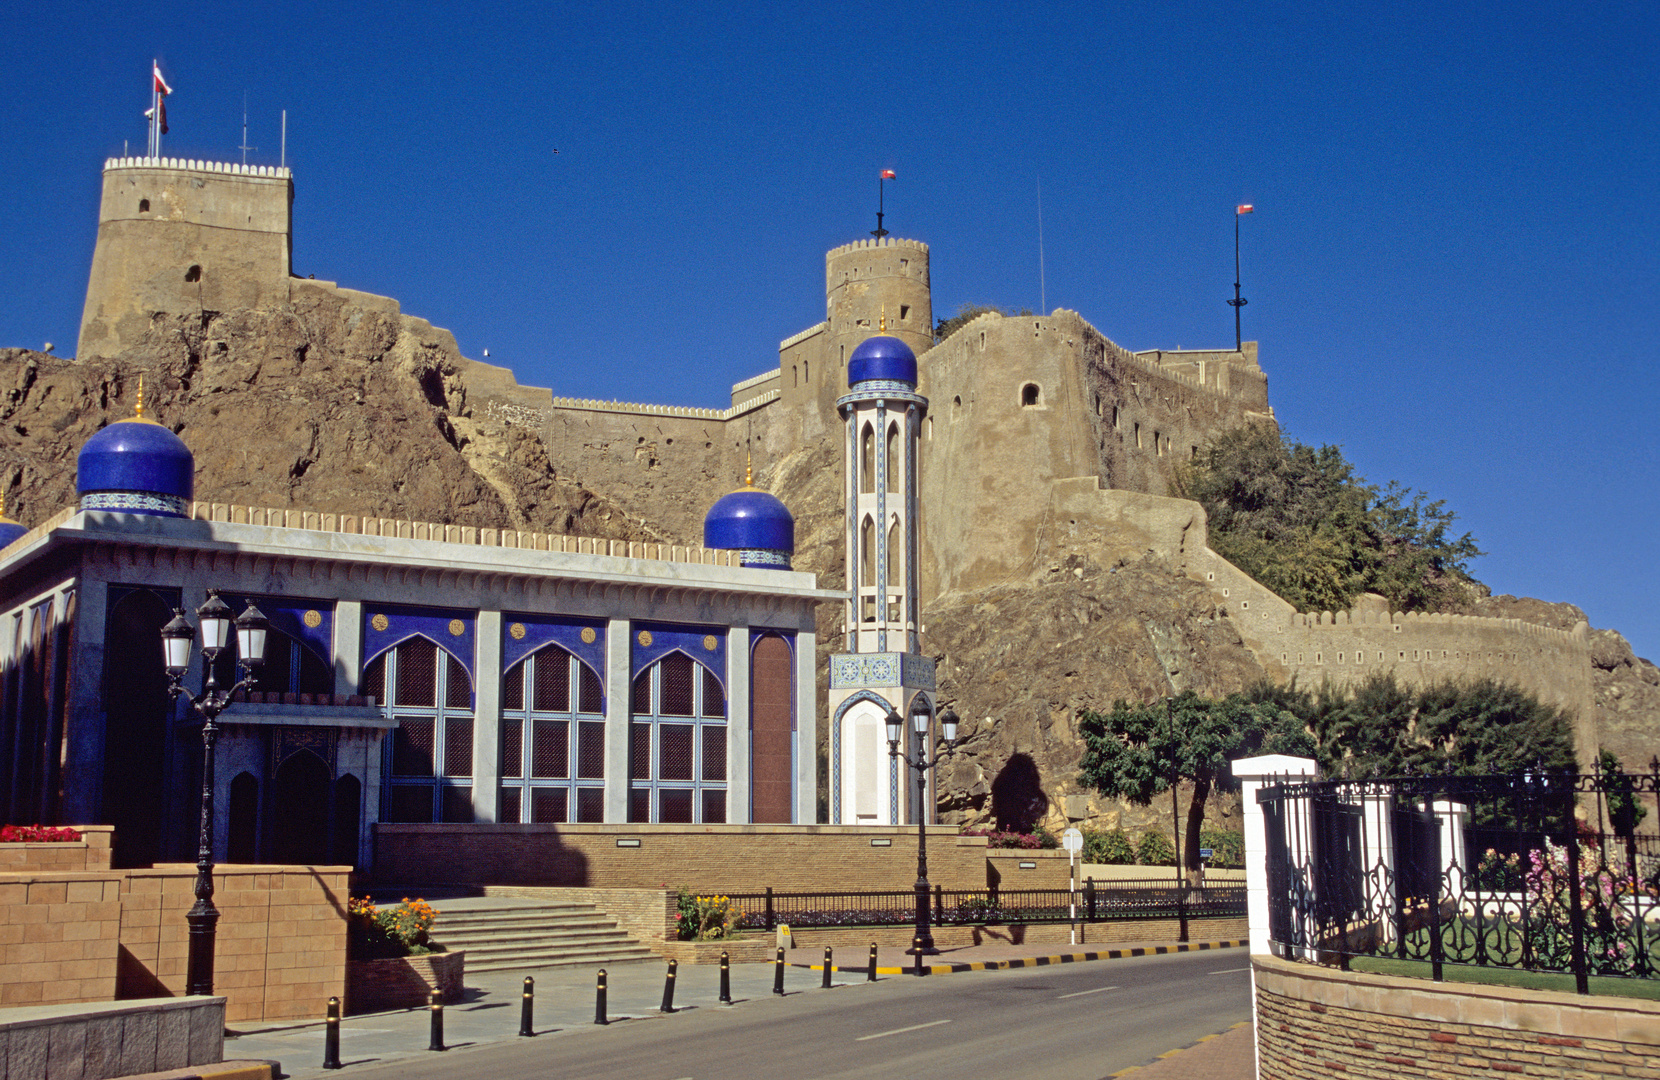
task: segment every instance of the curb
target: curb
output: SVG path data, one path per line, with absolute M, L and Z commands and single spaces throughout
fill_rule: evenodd
M 122 1080 L 272 1080 L 279 1072 L 278 1062 L 263 1060 L 234 1060 L 170 1070 L 132 1075 Z
M 1151 1062 L 1141 1065 L 1131 1066 L 1108 1075 L 1107 1080 L 1124 1077 L 1162 1061 L 1168 1060 L 1205 1043 L 1240 1028 L 1250 1026 L 1250 1021 L 1243 1021 L 1230 1026 L 1224 1031 L 1206 1035 L 1192 1043 L 1160 1054 Z
M 1237 948 L 1248 945 L 1246 938 L 1220 941 L 1140 947 L 988 961 L 924 966 L 923 974 L 934 975 L 978 971 L 1013 969 L 1082 962 Z M 876 968 L 877 975 L 906 975 L 915 973 L 915 966 Z M 832 965 L 832 971 L 869 974 L 868 967 Z M 791 963 L 792 967 L 822 972 L 824 964 Z

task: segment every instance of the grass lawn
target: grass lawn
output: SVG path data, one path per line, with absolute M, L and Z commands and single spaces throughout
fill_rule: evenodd
M 1448 963 L 1443 965 L 1444 981 L 1493 985 L 1575 993 L 1575 981 L 1572 974 L 1541 973 L 1518 968 L 1465 966 Z M 1590 992 L 1595 995 L 1620 996 L 1660 1001 L 1660 980 L 1591 976 L 1588 981 Z M 1430 979 L 1432 967 L 1428 961 L 1406 960 L 1376 957 L 1354 957 L 1351 961 L 1351 970 L 1394 976 Z

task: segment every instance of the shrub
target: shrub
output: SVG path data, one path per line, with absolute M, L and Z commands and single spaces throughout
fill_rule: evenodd
M 353 959 L 381 959 L 443 951 L 441 947 L 430 942 L 429 934 L 439 912 L 421 899 L 404 898 L 397 907 L 377 908 L 369 898 L 352 898 L 348 904 L 348 951 Z
M 1213 857 L 1208 861 L 1208 865 L 1215 868 L 1244 868 L 1243 836 L 1241 832 L 1222 830 L 1202 830 L 1200 836 L 1200 846 L 1213 849 Z
M 1142 834 L 1137 844 L 1137 863 L 1148 866 L 1175 866 L 1175 857 L 1173 846 L 1169 838 L 1158 832 L 1147 832 Z
M 716 940 L 734 937 L 741 928 L 743 916 L 726 895 L 694 896 L 682 888 L 678 894 L 677 933 L 679 940 Z
M 0 825 L 0 842 L 70 842 L 82 840 L 82 834 L 76 830 L 66 827 L 28 826 Z
M 1033 833 L 1026 833 L 1007 831 L 983 830 L 966 830 L 962 835 L 988 837 L 988 848 L 1029 849 L 1058 849 L 1059 840 L 1048 830 L 1038 827 Z
M 1121 828 L 1108 831 L 1084 830 L 1083 862 L 1099 864 L 1133 864 L 1136 860 L 1135 850 L 1127 834 Z

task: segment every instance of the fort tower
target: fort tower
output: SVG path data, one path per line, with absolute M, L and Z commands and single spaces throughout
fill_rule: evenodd
M 289 301 L 292 183 L 289 169 L 179 159 L 130 157 L 107 160 L 104 170 L 98 233 L 79 338 L 78 357 L 110 357 L 137 340 L 147 331 L 152 314 L 280 307 Z

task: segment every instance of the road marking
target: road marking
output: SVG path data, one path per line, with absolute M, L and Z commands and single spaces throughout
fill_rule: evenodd
M 883 1032 L 857 1037 L 854 1041 L 866 1041 L 903 1033 L 915 1031 L 950 1023 L 950 1018 Z
M 1119 989 L 1119 986 L 1109 986 L 1061 995 L 1055 1000 L 1060 1000 L 1107 991 Z
M 1250 967 L 1239 967 L 1241 968 L 1226 969 L 1205 973 L 1208 975 L 1216 975 L 1249 971 Z

